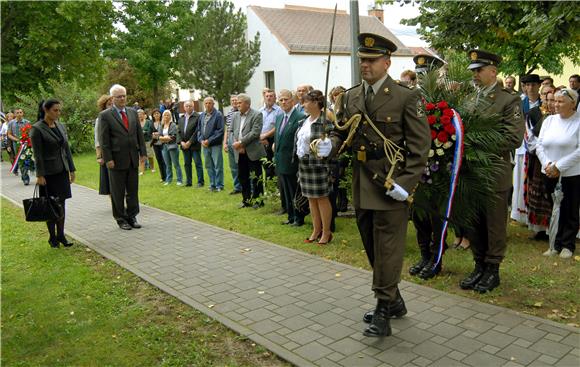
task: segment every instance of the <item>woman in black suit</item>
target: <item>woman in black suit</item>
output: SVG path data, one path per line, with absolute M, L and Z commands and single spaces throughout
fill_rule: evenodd
M 36 167 L 37 183 L 40 187 L 40 195 L 57 197 L 64 210 L 65 200 L 71 197 L 71 189 L 70 185 L 75 179 L 75 169 L 64 126 L 57 121 L 61 112 L 61 103 L 55 99 L 49 99 L 40 103 L 39 110 L 39 121 L 34 124 L 31 131 L 31 138 Z M 59 248 L 59 243 L 66 247 L 74 245 L 66 239 L 64 232 L 65 215 L 61 219 L 54 221 L 48 221 L 47 225 L 50 236 L 49 243 L 52 248 Z

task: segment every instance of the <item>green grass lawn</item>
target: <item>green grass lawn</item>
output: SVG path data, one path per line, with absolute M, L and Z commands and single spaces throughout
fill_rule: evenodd
M 85 247 L 77 245 L 67 249 L 53 249 L 48 246 L 45 223 L 27 223 L 23 221 L 22 210 L 2 199 L 1 217 L 2 221 L 2 319 L 2 364 L 8 366 L 275 366 L 288 365 L 261 347 L 242 337 L 178 300 L 160 291 L 114 263 Z
M 502 286 L 490 294 L 484 295 L 463 291 L 458 287 L 458 283 L 473 267 L 471 251 L 449 250 L 444 257 L 444 271 L 442 275 L 427 282 L 407 275 L 407 268 L 419 258 L 414 229 L 410 222 L 407 238 L 407 245 L 403 278 L 421 284 L 451 293 L 457 294 L 568 324 L 579 325 L 578 307 L 580 296 L 578 289 L 580 278 L 579 257 L 567 261 L 557 258 L 546 258 L 541 255 L 548 243 L 527 240 L 530 233 L 523 227 L 511 224 L 508 228 L 508 252 L 501 269 Z M 338 218 L 335 238 L 331 244 L 323 248 L 301 242 L 310 234 L 311 228 L 308 216 L 306 226 L 298 228 L 280 225 L 286 217 L 274 215 L 281 207 L 276 199 L 267 200 L 265 207 L 257 210 L 237 208 L 242 197 L 227 195 L 233 187 L 227 161 L 224 161 L 226 191 L 211 194 L 206 188 L 161 186 L 159 173 L 146 172 L 140 182 L 140 201 L 148 205 L 236 232 L 263 239 L 280 245 L 365 269 L 369 268 L 356 226 L 354 218 Z M 75 157 L 77 168 L 77 183 L 96 189 L 98 184 L 98 168 L 92 153 Z M 206 174 L 206 183 L 210 182 Z

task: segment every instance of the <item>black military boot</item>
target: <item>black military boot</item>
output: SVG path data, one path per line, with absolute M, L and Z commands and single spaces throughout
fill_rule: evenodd
M 432 254 L 428 249 L 421 249 L 421 259 L 416 263 L 409 268 L 409 274 L 413 276 L 418 275 L 429 262 L 433 255 Z
M 474 290 L 480 293 L 485 293 L 492 290 L 500 285 L 499 268 L 499 264 L 486 264 L 486 268 L 479 282 L 475 285 Z
M 460 282 L 460 287 L 465 290 L 474 289 L 475 286 L 481 279 L 485 270 L 485 264 L 480 262 L 476 262 L 475 267 L 471 274 L 464 279 Z
M 392 332 L 390 324 L 389 311 L 389 301 L 379 299 L 370 324 L 365 330 L 362 334 L 368 337 L 377 337 L 388 336 L 392 335 Z
M 427 263 L 423 269 L 419 272 L 418 277 L 425 280 L 430 279 L 434 277 L 440 273 L 442 269 L 442 264 L 441 260 L 435 267 L 436 260 L 435 258 L 435 254 L 431 260 Z
M 400 318 L 407 314 L 407 310 L 404 301 L 400 293 L 399 289 L 397 289 L 397 297 L 395 301 L 389 303 L 389 318 Z M 371 323 L 373 318 L 374 310 L 370 310 L 363 315 L 363 321 L 366 323 Z

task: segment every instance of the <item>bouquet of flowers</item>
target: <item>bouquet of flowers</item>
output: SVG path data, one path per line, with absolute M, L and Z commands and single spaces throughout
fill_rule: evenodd
M 431 148 L 429 151 L 429 158 L 423 174 L 421 177 L 421 183 L 432 184 L 434 180 L 446 180 L 449 176 L 449 171 L 453 158 L 456 136 L 456 132 L 451 120 L 454 116 L 454 113 L 445 100 L 434 103 L 429 102 L 425 104 L 425 110 L 431 131 Z
M 27 124 L 21 128 L 20 127 L 21 137 L 19 143 L 19 152 L 21 148 L 22 150 L 19 157 L 19 165 L 22 172 L 35 170 L 35 162 L 34 164 L 32 145 L 30 137 L 30 131 L 33 127 L 29 124 Z

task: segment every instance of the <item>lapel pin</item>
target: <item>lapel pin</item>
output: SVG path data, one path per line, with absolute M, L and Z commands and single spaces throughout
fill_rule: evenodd
M 390 90 L 388 89 L 390 88 L 386 88 L 385 87 L 384 92 L 388 94 Z

